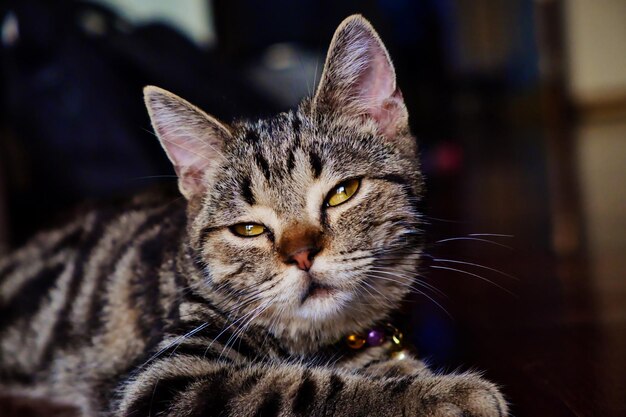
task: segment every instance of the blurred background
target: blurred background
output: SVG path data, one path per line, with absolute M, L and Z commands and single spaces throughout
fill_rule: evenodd
M 502 385 L 516 416 L 626 416 L 626 52 L 626 0 L 363 0 L 359 1 L 145 0 L 50 1 L 22 0 L 0 3 L 0 255 L 21 244 L 37 230 L 62 222 L 79 202 L 117 198 L 157 184 L 175 184 L 172 170 L 151 130 L 141 97 L 141 87 L 151 83 L 173 91 L 221 119 L 256 118 L 294 107 L 301 98 L 313 93 L 333 31 L 344 17 L 359 12 L 372 22 L 391 52 L 419 145 L 428 189 L 423 205 L 428 236 L 423 271 L 423 293 L 412 298 L 399 318 L 422 357 L 441 370 L 477 368 Z

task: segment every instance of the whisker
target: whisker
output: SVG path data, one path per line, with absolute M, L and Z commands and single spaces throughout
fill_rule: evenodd
M 469 275 L 477 278 L 487 282 L 497 287 L 515 297 L 516 297 L 516 295 L 507 289 L 496 283 L 486 278 L 474 273 L 454 268 L 449 267 L 432 265 L 430 268 L 446 270 L 452 271 Z
M 370 288 L 377 292 L 380 296 L 386 300 L 389 305 L 393 305 L 394 303 L 385 295 L 374 286 L 364 281 L 361 282 L 366 285 Z
M 450 313 L 438 302 L 433 298 L 424 292 L 418 289 L 411 287 L 410 287 L 412 290 L 421 295 L 425 297 L 433 303 L 445 313 L 449 318 L 454 319 Z M 387 278 L 381 277 L 373 277 L 376 278 L 385 280 Z
M 374 267 L 370 270 L 380 273 L 384 273 L 388 275 L 404 278 L 409 280 L 409 282 L 421 285 L 423 287 L 440 294 L 441 295 L 447 297 L 442 291 L 430 284 L 424 281 L 414 278 L 422 276 L 420 274 L 416 274 L 412 276 L 406 274 L 402 274 L 396 271 L 392 272 L 379 268 Z M 399 281 L 396 281 L 401 284 L 406 284 Z
M 436 262 L 450 263 L 454 263 L 468 265 L 480 268 L 494 272 L 512 279 L 519 280 L 518 278 L 514 276 L 496 269 L 482 265 L 470 262 L 464 261 L 455 260 L 439 258 L 434 258 L 433 256 L 432 260 Z
M 410 290 L 417 293 L 426 295 L 423 291 L 416 287 L 412 285 L 404 283 L 401 282 L 387 277 L 383 277 L 375 275 L 368 275 L 368 277 L 397 283 Z M 433 291 L 438 293 L 443 296 L 446 296 L 438 290 L 436 291 L 433 289 L 428 287 L 424 287 L 426 288 Z
M 187 338 L 206 328 L 210 323 L 206 322 L 181 336 L 176 337 L 175 340 L 168 344 L 163 348 L 158 351 L 147 360 L 143 364 L 138 367 L 137 371 L 138 371 L 157 358 L 166 351 L 177 343 L 179 344 Z
M 462 224 L 466 223 L 467 222 L 456 220 L 444 219 L 430 216 L 422 214 L 421 216 L 423 219 L 430 220 L 447 223 Z
M 240 326 L 233 333 L 227 341 L 222 350 L 220 354 L 219 359 L 220 359 L 231 343 L 234 343 L 237 339 L 241 337 L 245 331 L 252 323 L 258 317 L 271 306 L 273 299 L 266 301 L 266 303 L 259 306 L 251 311 L 255 314 Z
M 477 238 L 469 237 L 457 237 L 453 238 L 449 238 L 436 241 L 437 244 L 442 243 L 453 241 L 467 240 L 472 241 L 477 241 L 491 244 L 499 246 L 506 248 L 510 250 L 513 250 L 513 248 L 507 245 L 506 245 L 486 239 Z

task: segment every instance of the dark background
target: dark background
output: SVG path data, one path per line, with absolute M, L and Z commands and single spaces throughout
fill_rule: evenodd
M 423 207 L 427 239 L 423 269 L 423 294 L 412 297 L 400 318 L 421 355 L 439 370 L 478 369 L 502 386 L 515 416 L 626 416 L 626 263 L 623 255 L 626 249 L 626 64 L 624 60 L 626 7 L 620 2 L 455 0 L 331 1 L 220 1 L 186 0 L 175 4 L 201 27 L 168 18 L 168 13 L 140 15 L 150 2 L 135 0 L 120 9 L 117 1 L 82 2 L 21 0 L 0 5 L 0 254 L 22 243 L 36 231 L 60 222 L 82 201 L 114 199 L 156 184 L 175 184 L 174 174 L 151 130 L 141 97 L 141 87 L 152 83 L 176 92 L 221 119 L 256 118 L 290 108 L 314 90 L 333 31 L 343 18 L 358 11 L 372 22 L 390 50 L 419 144 L 428 188 Z M 167 2 L 152 1 L 153 10 Z

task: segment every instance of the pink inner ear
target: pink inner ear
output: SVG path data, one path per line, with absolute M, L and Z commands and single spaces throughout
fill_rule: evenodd
M 204 189 L 203 178 L 204 172 L 209 168 L 211 156 L 211 146 L 194 137 L 188 132 L 182 131 L 179 129 L 169 129 L 165 127 L 161 127 L 158 131 L 161 138 L 162 142 L 178 176 L 182 187 L 191 194 L 199 193 Z
M 395 75 L 393 70 L 390 65 L 384 52 L 380 50 L 377 46 L 369 47 L 370 55 L 367 67 L 360 76 L 358 80 L 358 87 L 360 99 L 366 108 L 375 112 L 382 108 L 384 100 L 392 96 L 395 89 Z
M 358 105 L 363 111 L 377 121 L 381 133 L 388 135 L 393 135 L 397 126 L 397 122 L 402 118 L 404 114 L 402 93 L 396 87 L 395 72 L 385 52 L 375 42 L 371 42 L 368 46 L 366 61 L 367 65 L 358 78 L 355 86 Z
M 169 154 L 173 161 L 175 166 L 180 167 L 187 167 L 202 168 L 203 158 L 195 153 L 195 150 L 188 148 L 191 144 L 191 141 L 182 140 L 179 138 L 175 138 L 178 140 L 174 140 L 169 143 L 166 143 L 166 147 Z
M 392 95 L 392 96 L 383 101 L 382 106 L 375 112 L 370 114 L 378 123 L 380 131 L 385 137 L 392 137 L 398 133 L 399 122 L 402 121 L 406 113 L 401 91 L 397 89 Z

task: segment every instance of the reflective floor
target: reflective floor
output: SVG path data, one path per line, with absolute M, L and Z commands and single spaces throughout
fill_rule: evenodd
M 626 150 L 626 118 L 613 119 L 581 123 L 566 130 L 535 129 L 522 126 L 500 130 L 478 129 L 465 131 L 463 140 L 464 160 L 461 171 L 450 178 L 430 178 L 426 209 L 430 226 L 424 279 L 445 294 L 423 288 L 432 301 L 421 295 L 412 308 L 414 339 L 422 355 L 442 370 L 467 369 L 486 370 L 486 376 L 501 385 L 515 416 L 626 416 Z

